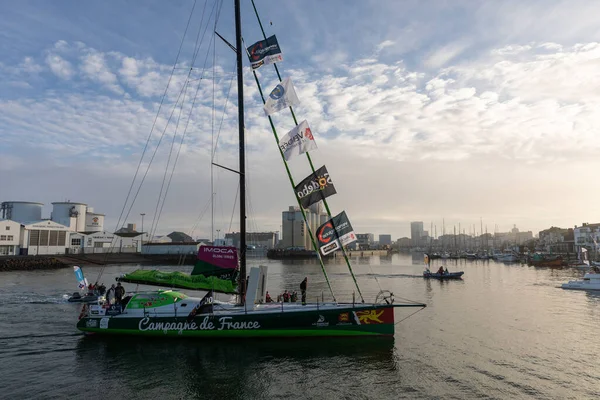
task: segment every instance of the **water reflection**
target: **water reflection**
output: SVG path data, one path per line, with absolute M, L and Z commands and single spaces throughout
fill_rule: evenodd
M 213 340 L 209 341 L 138 338 L 85 337 L 78 342 L 76 352 L 77 371 L 87 383 L 102 377 L 111 376 L 111 384 L 125 388 L 124 393 L 131 392 L 137 396 L 152 397 L 162 394 L 165 387 L 172 388 L 171 397 L 236 398 L 276 397 L 291 395 L 292 386 L 307 384 L 309 389 L 325 376 L 336 380 L 330 370 L 334 366 L 345 373 L 338 377 L 342 380 L 353 371 L 360 371 L 362 380 L 368 377 L 374 382 L 381 371 L 395 369 L 393 339 L 374 338 L 370 340 L 361 339 L 309 340 L 246 340 L 242 342 L 231 340 Z

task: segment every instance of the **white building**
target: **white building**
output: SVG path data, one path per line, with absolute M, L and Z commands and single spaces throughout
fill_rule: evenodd
M 68 246 L 69 230 L 67 226 L 48 220 L 42 220 L 40 221 L 28 222 L 22 223 L 22 233 L 20 243 L 21 248 L 24 249 L 23 254 L 30 255 L 42 255 L 65 254 Z
M 574 235 L 574 241 L 576 248 L 585 247 L 597 253 L 600 247 L 600 224 L 596 223 L 596 224 L 583 223 L 581 227 L 575 226 L 573 231 Z
M 10 220 L 4 219 L 0 219 L 0 255 L 20 255 L 21 224 L 17 222 Z

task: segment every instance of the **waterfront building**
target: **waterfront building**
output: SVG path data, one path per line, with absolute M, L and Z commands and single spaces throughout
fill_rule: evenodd
M 362 250 L 370 249 L 374 244 L 374 234 L 370 233 L 359 233 L 355 235 L 357 239 L 355 248 Z
M 550 252 L 561 252 L 563 253 L 575 251 L 574 246 L 575 240 L 574 233 L 574 229 L 568 228 L 551 227 L 550 228 L 539 232 L 539 240 L 538 245 L 540 250 Z
M 380 234 L 379 237 L 379 245 L 382 246 L 391 246 L 392 242 L 391 235 L 387 234 Z
M 416 222 L 411 222 L 411 235 L 412 245 L 416 247 L 420 246 L 421 244 L 421 240 L 424 235 L 423 221 L 414 221 Z
M 31 255 L 64 254 L 69 251 L 80 252 L 89 242 L 94 246 L 98 246 L 98 241 L 87 235 L 100 232 L 103 236 L 104 214 L 95 213 L 92 207 L 88 207 L 87 204 L 68 201 L 64 202 L 52 202 L 53 208 L 49 219 L 42 218 L 43 203 L 22 201 L 5 201 L 0 204 L 0 216 L 4 219 L 19 224 L 18 232 L 10 235 L 13 239 L 11 249 L 0 250 L 0 254 L 6 250 L 12 254 Z M 78 246 L 73 246 L 69 235 L 79 233 L 74 239 Z M 0 247 L 2 244 L 2 235 L 0 235 Z
M 0 219 L 0 255 L 18 255 L 20 247 L 21 227 L 20 223 L 11 220 L 5 219 Z
M 288 248 L 293 247 L 298 248 L 309 249 L 313 248 L 300 208 L 294 206 L 290 206 L 287 211 L 282 211 L 282 231 L 281 248 Z M 327 221 L 328 217 L 320 201 L 305 209 L 306 219 L 311 230 L 315 235 L 318 227 Z
M 43 220 L 24 223 L 22 223 L 21 240 L 21 254 L 26 255 L 52 255 L 65 254 L 68 246 L 68 240 L 70 233 L 69 227 L 50 220 Z
M 277 236 L 276 232 L 246 232 L 246 240 L 248 248 L 257 248 L 270 249 L 274 248 L 277 241 Z M 225 243 L 229 243 L 229 245 L 239 248 L 240 244 L 240 232 L 234 232 L 225 234 Z
M 403 249 L 408 249 L 410 248 L 412 243 L 411 239 L 407 237 L 404 237 L 397 240 L 397 244 L 398 248 Z
M 598 254 L 600 243 L 600 223 L 583 223 L 581 227 L 575 226 L 573 230 L 575 249 L 576 252 L 579 248 L 584 247 L 589 250 L 593 252 L 594 256 Z

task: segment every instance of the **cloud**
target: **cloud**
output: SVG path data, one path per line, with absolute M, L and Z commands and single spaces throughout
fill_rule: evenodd
M 424 64 L 427 68 L 436 69 L 441 67 L 464 52 L 470 45 L 466 42 L 462 41 L 448 44 L 431 52 L 424 60 Z
M 391 40 L 385 40 L 376 46 L 376 52 L 378 53 L 382 51 L 384 49 L 395 45 L 395 42 Z
M 494 208 L 494 218 L 542 225 L 544 212 L 569 219 L 564 207 L 577 207 L 577 199 L 561 199 L 547 205 L 523 204 L 522 198 L 539 198 L 540 193 L 553 193 L 558 180 L 574 191 L 590 177 L 600 145 L 596 127 L 600 125 L 600 98 L 595 88 L 600 81 L 600 43 L 565 44 L 551 40 L 504 43 L 475 52 L 475 45 L 458 39 L 436 45 L 422 57 L 424 63 L 407 63 L 405 58 L 390 59 L 395 42 L 378 39 L 368 52 L 358 55 L 344 49 L 315 52 L 306 65 L 282 63 L 283 76 L 292 76 L 302 104 L 295 110 L 299 120 L 308 119 L 320 149 L 312 155 L 315 165 L 327 164 L 341 194 L 330 200 L 335 209 L 347 209 L 354 225 L 396 233 L 402 221 L 418 218 L 427 220 L 443 214 L 467 222 L 473 212 L 486 215 L 485 206 Z M 126 193 L 173 67 L 145 55 L 99 50 L 81 43 L 59 41 L 49 48 L 1 65 L 19 83 L 44 90 L 0 98 L 0 122 L 3 144 L 0 154 L 27 154 L 26 166 L 14 158 L 3 158 L 2 170 L 14 171 L 8 195 L 36 197 L 19 180 L 43 170 L 44 196 L 78 198 L 77 193 L 93 193 L 98 210 L 118 216 L 120 204 L 107 194 Z M 163 229 L 184 229 L 208 199 L 205 188 L 210 184 L 210 156 L 214 135 L 220 134 L 219 163 L 237 169 L 236 85 L 230 90 L 232 66 L 222 59 L 214 70 L 217 77 L 215 98 L 217 123 L 212 124 L 213 82 L 200 77 L 201 69 L 193 70 L 174 143 L 178 144 L 197 87 L 198 96 L 181 152 Z M 253 215 L 261 229 L 279 230 L 279 212 L 295 202 L 249 69 L 245 69 L 248 175 Z M 183 60 L 175 71 L 142 167 L 142 171 L 164 131 L 141 203 L 144 212 L 152 209 L 169 155 L 181 109 L 180 100 L 189 70 Z M 92 177 L 96 184 L 74 189 L 66 187 L 64 178 L 77 168 L 77 181 Z M 273 116 L 280 136 L 294 126 L 287 111 Z M 237 188 L 235 176 L 218 170 L 218 182 L 233 194 Z M 265 92 L 274 86 L 277 79 L 269 68 L 258 70 Z M 231 220 L 234 196 L 223 195 L 221 222 Z M 295 180 L 301 179 L 310 172 L 300 159 L 291 163 Z M 220 116 L 225 103 L 229 106 L 219 133 Z M 17 68 L 30 74 L 30 79 L 16 78 Z M 434 186 L 443 197 L 430 195 Z M 46 68 L 62 80 L 51 79 Z M 585 218 L 578 208 L 572 215 Z M 206 223 L 200 231 L 210 232 Z
M 110 90 L 118 94 L 122 94 L 124 91 L 118 84 L 117 77 L 109 68 L 106 63 L 105 56 L 102 54 L 91 50 L 90 52 L 82 57 L 81 71 L 90 79 L 100 83 Z
M 46 63 L 50 68 L 53 73 L 58 77 L 62 79 L 67 80 L 71 78 L 73 74 L 73 70 L 70 63 L 57 54 L 50 53 L 46 57 Z

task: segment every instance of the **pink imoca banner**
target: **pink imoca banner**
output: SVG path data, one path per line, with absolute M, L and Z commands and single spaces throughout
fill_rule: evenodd
M 218 267 L 228 269 L 234 269 L 238 267 L 238 261 L 237 250 L 235 247 L 215 246 L 200 246 L 198 254 L 198 260 L 203 261 Z

